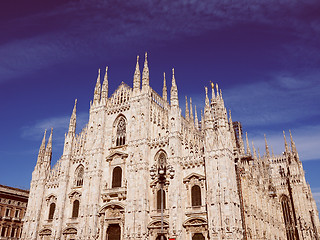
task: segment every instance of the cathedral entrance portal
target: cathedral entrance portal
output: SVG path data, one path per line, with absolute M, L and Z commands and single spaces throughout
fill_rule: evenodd
M 205 240 L 205 238 L 202 233 L 197 233 L 193 235 L 192 240 Z
M 158 240 L 162 240 L 160 235 L 157 235 L 159 236 L 155 239 Z M 163 240 L 167 240 L 167 239 L 164 235 Z
M 107 236 L 106 240 L 120 240 L 121 238 L 121 229 L 119 225 L 120 224 L 110 224 L 107 230 Z

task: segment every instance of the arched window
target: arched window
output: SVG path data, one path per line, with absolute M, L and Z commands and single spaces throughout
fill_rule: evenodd
M 125 145 L 126 141 L 126 123 L 124 118 L 122 117 L 121 117 L 118 123 L 116 130 L 116 146 L 120 146 Z
M 281 198 L 281 202 L 283 214 L 285 224 L 287 239 L 290 240 L 295 240 L 295 234 L 294 223 L 292 214 L 291 205 L 289 201 L 289 198 L 285 195 L 284 194 Z
M 48 219 L 51 220 L 53 219 L 56 206 L 56 204 L 55 203 L 51 203 L 49 209 L 49 214 Z
M 194 185 L 191 190 L 192 206 L 195 207 L 200 207 L 201 205 L 201 189 L 198 185 Z
M 77 218 L 79 214 L 79 200 L 75 200 L 73 203 L 72 216 L 72 218 Z
M 157 191 L 157 210 L 160 211 L 161 209 L 161 189 Z M 163 209 L 167 208 L 166 207 L 166 202 L 165 198 L 166 199 L 165 195 L 165 191 L 163 190 L 162 189 L 163 195 Z
M 113 171 L 112 184 L 112 188 L 121 187 L 122 177 L 122 171 L 121 167 L 118 167 L 118 166 L 114 168 Z
M 83 181 L 84 169 L 83 165 L 79 165 L 76 170 L 75 173 L 75 186 L 79 186 L 79 187 L 83 185 Z

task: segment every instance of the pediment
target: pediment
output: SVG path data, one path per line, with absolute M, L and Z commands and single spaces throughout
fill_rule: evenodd
M 81 196 L 81 192 L 77 191 L 73 190 L 75 191 L 72 191 L 72 192 L 68 194 L 68 196 L 70 199 L 73 198 L 80 198 Z
M 190 218 L 186 220 L 183 224 L 184 227 L 197 226 L 207 225 L 207 223 L 206 219 L 197 217 L 198 218 L 193 217 L 195 218 Z
M 72 227 L 71 227 L 64 229 L 63 233 L 64 235 L 68 234 L 72 234 L 76 235 L 77 233 L 77 229 Z
M 189 174 L 187 177 L 186 176 L 183 180 L 184 183 L 189 182 L 190 182 L 192 178 L 198 179 L 200 181 L 205 179 L 205 176 L 197 173 L 193 173 Z
M 113 152 L 105 158 L 107 159 L 105 160 L 110 161 L 116 157 L 125 158 L 129 157 L 128 156 L 128 154 L 123 152 L 117 151 L 115 151 Z
M 46 229 L 42 229 L 39 233 L 40 236 L 49 235 L 53 234 L 52 233 L 52 230 L 47 228 Z
M 125 103 L 129 102 L 130 96 L 131 96 L 132 88 L 123 82 L 122 82 L 111 96 L 109 100 L 109 106 L 114 106 L 121 105 Z

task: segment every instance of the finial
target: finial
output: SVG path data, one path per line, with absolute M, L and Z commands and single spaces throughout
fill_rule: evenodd
M 138 66 L 139 59 L 139 55 L 137 55 L 137 64 Z
M 290 135 L 291 147 L 292 151 L 295 152 L 296 152 L 296 148 L 295 143 L 293 140 L 292 134 L 290 129 L 289 131 Z
M 193 110 L 192 103 L 192 99 L 190 96 L 190 117 L 193 122 Z
M 163 74 L 164 79 L 163 84 L 164 82 L 164 88 L 166 86 L 166 82 L 165 71 Z
M 267 157 L 270 158 L 270 155 L 269 148 L 267 143 L 266 134 L 264 134 L 265 144 L 265 149 Z
M 219 96 L 219 92 L 218 83 L 216 83 L 216 87 L 217 97 Z
M 289 152 L 289 150 L 286 138 L 284 129 L 283 132 L 283 133 L 285 145 L 285 152 Z
M 251 150 L 250 149 L 248 137 L 247 132 L 246 133 L 246 145 L 247 147 L 246 151 L 247 155 L 251 155 Z
M 253 157 L 255 159 L 257 159 L 256 151 L 254 146 L 254 142 L 252 141 Z
M 271 145 L 272 154 L 272 158 L 274 158 L 275 157 L 273 147 Z
M 172 68 L 172 74 L 174 78 L 174 68 Z
M 189 119 L 189 115 L 190 117 L 189 113 L 188 102 L 187 96 L 185 96 L 185 102 L 186 106 L 185 113 L 185 117 L 188 122 Z
M 209 107 L 209 102 L 208 93 L 208 89 L 205 85 L 205 96 L 206 94 L 205 99 L 205 103 L 206 107 Z

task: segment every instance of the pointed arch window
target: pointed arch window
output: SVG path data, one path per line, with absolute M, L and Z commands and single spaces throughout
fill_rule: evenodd
M 73 203 L 72 216 L 72 218 L 77 218 L 79 214 L 79 200 L 75 200 Z
M 122 171 L 121 167 L 118 166 L 113 169 L 112 184 L 112 188 L 121 187 L 122 177 Z
M 51 203 L 49 209 L 48 221 L 49 220 L 53 220 L 55 210 L 56 206 L 56 204 L 55 203 Z
M 196 185 L 194 185 L 191 189 L 192 206 L 193 207 L 200 207 L 201 205 L 201 190 L 200 186 Z
M 75 173 L 75 186 L 80 187 L 83 185 L 84 168 L 83 165 L 79 165 L 76 170 Z
M 124 118 L 122 117 L 121 117 L 117 125 L 116 132 L 116 146 L 120 146 L 125 145 L 126 141 L 126 122 Z
M 289 199 L 286 195 L 283 195 L 281 198 L 281 203 L 283 214 L 285 224 L 287 239 L 290 240 L 294 240 L 296 239 L 295 234 L 295 228 L 293 218 L 291 205 Z
M 157 210 L 160 211 L 161 209 L 161 189 L 157 191 Z M 163 209 L 167 208 L 166 207 L 166 199 L 165 190 L 162 190 L 163 194 Z

